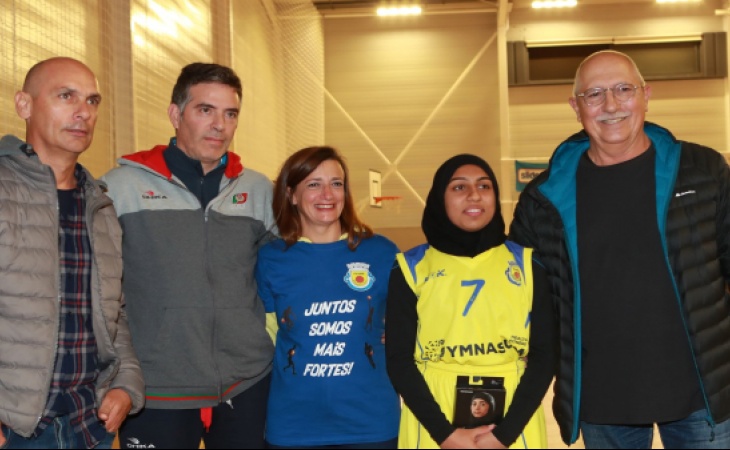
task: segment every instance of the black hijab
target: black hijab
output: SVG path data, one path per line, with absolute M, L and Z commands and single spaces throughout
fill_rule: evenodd
M 496 176 L 487 162 L 477 156 L 469 154 L 462 154 L 453 157 L 448 160 L 436 171 L 431 189 L 427 199 L 422 220 L 422 228 L 428 243 L 439 251 L 456 256 L 464 256 L 473 257 L 503 243 L 506 239 L 504 221 L 501 213 L 499 191 Z M 495 199 L 495 208 L 494 217 L 485 227 L 478 231 L 470 232 L 465 231 L 453 224 L 446 214 L 445 195 L 448 184 L 456 171 L 464 165 L 474 165 L 483 169 L 492 182 Z

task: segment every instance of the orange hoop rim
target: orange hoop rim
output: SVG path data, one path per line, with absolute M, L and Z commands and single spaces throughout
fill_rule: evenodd
M 374 201 L 377 203 L 379 203 L 383 201 L 387 201 L 398 200 L 402 198 L 399 196 L 380 196 L 378 197 L 373 197 Z

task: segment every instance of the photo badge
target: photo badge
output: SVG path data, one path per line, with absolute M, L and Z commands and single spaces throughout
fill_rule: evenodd
M 498 424 L 502 419 L 505 411 L 506 391 L 504 387 L 504 377 L 457 376 L 455 409 L 453 423 L 454 427 L 475 428 L 483 425 Z

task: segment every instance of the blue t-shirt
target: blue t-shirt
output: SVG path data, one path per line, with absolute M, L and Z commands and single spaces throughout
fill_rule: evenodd
M 398 249 L 392 242 L 380 235 L 362 241 L 355 251 L 348 249 L 346 240 L 323 244 L 297 242 L 287 250 L 283 240 L 273 241 L 259 251 L 256 273 L 259 292 L 268 313 L 276 312 L 279 326 L 268 409 L 266 439 L 270 444 L 282 446 L 312 446 L 380 442 L 395 438 L 398 434 L 400 403 L 386 373 L 385 348 L 383 343 L 385 308 L 389 277 Z

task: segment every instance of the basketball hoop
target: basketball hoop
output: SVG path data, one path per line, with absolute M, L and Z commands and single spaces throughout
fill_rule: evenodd
M 383 208 L 383 204 L 386 202 L 390 202 L 396 206 L 395 210 L 392 212 L 398 213 L 400 212 L 401 196 L 373 196 L 371 199 L 371 207 L 376 208 Z
M 377 197 L 373 197 L 374 200 L 376 204 L 380 204 L 383 201 L 389 201 L 398 200 L 402 197 L 398 196 L 381 196 Z

